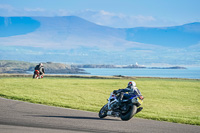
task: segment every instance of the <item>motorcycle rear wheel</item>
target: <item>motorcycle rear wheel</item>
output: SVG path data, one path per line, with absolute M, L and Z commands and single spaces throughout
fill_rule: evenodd
M 137 106 L 135 105 L 131 105 L 126 113 L 122 113 L 120 116 L 121 120 L 126 121 L 130 120 L 136 113 L 137 111 Z
M 104 105 L 100 110 L 99 113 L 99 117 L 102 118 L 106 117 L 107 115 L 108 104 Z

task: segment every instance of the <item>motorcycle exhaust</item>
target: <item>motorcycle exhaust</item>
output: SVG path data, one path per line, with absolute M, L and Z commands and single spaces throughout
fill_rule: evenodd
M 109 111 L 107 112 L 107 116 L 119 117 L 121 115 L 117 112 Z
M 107 114 L 108 116 L 112 116 L 112 111 L 108 111 Z

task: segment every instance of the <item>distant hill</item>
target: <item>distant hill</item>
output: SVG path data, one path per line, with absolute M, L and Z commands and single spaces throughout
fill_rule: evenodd
M 32 17 L 0 17 L 0 37 L 7 37 L 11 36 L 20 35 L 26 34 L 32 32 L 38 28 L 40 27 L 40 22 L 31 18 Z
M 31 71 L 34 72 L 34 69 L 37 64 L 36 63 L 32 63 L 20 61 L 14 61 L 4 60 L 0 60 L 0 74 L 5 73 L 27 73 L 27 71 Z M 83 73 L 81 74 L 87 73 L 82 69 L 80 69 L 76 67 L 73 67 L 73 66 L 60 63 L 56 63 L 48 62 L 47 63 L 43 63 L 45 69 L 45 73 L 48 74 L 78 74 Z
M 28 18 L 26 17 L 17 19 L 16 17 L 2 18 L 2 16 L 0 20 L 5 23 L 1 23 L 0 27 L 1 31 L 1 36 L 0 40 L 2 45 L 29 46 L 34 46 L 46 48 L 58 48 L 56 49 L 63 48 L 76 48 L 81 46 L 84 47 L 101 47 L 105 48 L 106 45 L 110 45 L 110 47 L 113 47 L 114 43 L 118 43 L 118 41 L 124 41 L 125 36 L 125 32 L 123 29 L 119 29 L 102 26 L 100 26 L 80 18 L 75 16 L 68 16 L 66 17 L 34 17 Z M 27 19 L 29 24 L 24 25 Z M 9 31 L 11 32 L 8 34 L 3 34 L 8 32 Z M 29 31 L 25 29 L 30 29 L 30 33 Z M 37 22 L 37 26 L 35 26 L 36 24 Z
M 0 60 L 17 60 L 37 62 L 44 61 L 63 62 L 91 64 L 107 64 L 112 63 L 117 64 L 124 63 L 131 64 L 140 61 L 140 64 L 158 63 L 183 64 L 191 63 L 192 64 L 198 63 L 195 58 L 199 59 L 198 51 L 195 51 L 199 48 L 200 36 L 200 24 L 199 22 L 170 27 L 160 27 L 150 28 L 146 27 L 128 28 L 116 28 L 101 26 L 75 16 L 68 16 L 64 17 L 0 17 Z M 187 58 L 182 57 L 186 53 Z M 177 52 L 177 48 L 182 50 Z
M 199 23 L 195 22 L 197 23 L 192 23 L 179 26 L 170 27 L 154 28 L 143 28 L 145 27 L 137 28 L 126 29 L 127 34 L 126 39 L 130 41 L 140 42 L 142 43 L 153 44 L 162 46 L 171 47 L 181 48 L 190 46 L 196 44 L 200 41 L 200 23 L 198 22 Z
M 169 47 L 185 47 L 196 44 L 200 41 L 200 24 L 199 22 L 187 24 L 179 26 L 155 28 L 140 27 L 136 28 L 114 28 L 103 26 L 98 25 L 78 17 L 74 16 L 68 16 L 64 17 L 0 17 L 0 37 L 9 37 L 18 35 L 19 39 L 16 38 L 8 38 L 17 42 L 12 42 L 12 45 L 23 46 L 30 46 L 31 43 L 23 42 L 19 43 L 20 39 L 34 41 L 32 42 L 38 43 L 36 42 L 44 43 L 40 46 L 50 47 L 57 44 L 61 47 L 70 47 L 65 45 L 71 44 L 84 46 L 96 46 L 103 45 L 118 46 L 117 41 L 120 41 L 120 45 L 125 45 L 121 42 L 127 43 L 127 41 L 143 43 Z M 19 35 L 23 35 L 21 39 Z M 34 44 L 37 46 L 39 44 Z

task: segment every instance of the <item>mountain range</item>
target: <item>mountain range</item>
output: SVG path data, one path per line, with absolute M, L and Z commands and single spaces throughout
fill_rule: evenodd
M 178 26 L 168 27 L 146 27 L 124 28 L 116 28 L 108 27 L 96 24 L 75 16 L 66 16 L 64 17 L 0 17 L 0 60 L 16 60 L 36 62 L 48 61 L 85 64 L 132 64 L 136 62 L 146 65 L 156 63 L 162 64 L 183 65 L 200 65 L 200 26 L 200 22 L 196 22 Z

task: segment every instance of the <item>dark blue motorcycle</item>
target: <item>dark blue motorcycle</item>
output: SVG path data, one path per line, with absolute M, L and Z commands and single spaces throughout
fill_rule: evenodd
M 107 117 L 105 116 L 120 117 L 122 121 L 123 120 L 126 121 L 131 119 L 136 113 L 140 112 L 140 111 L 144 108 L 140 107 L 143 102 L 144 97 L 140 95 L 136 95 L 124 94 L 119 93 L 115 94 L 112 92 L 108 100 L 108 103 L 101 108 L 99 112 L 99 117 L 102 118 Z M 123 95 L 123 99 L 119 102 L 119 96 L 122 95 Z

